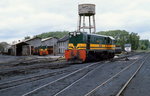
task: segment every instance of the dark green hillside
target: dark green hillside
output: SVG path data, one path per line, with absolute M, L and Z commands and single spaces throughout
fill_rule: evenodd
M 46 32 L 35 36 L 38 37 L 43 38 L 54 37 L 61 38 L 66 35 L 68 35 L 69 31 L 58 31 L 54 32 Z

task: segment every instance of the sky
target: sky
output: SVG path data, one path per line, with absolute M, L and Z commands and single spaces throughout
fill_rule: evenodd
M 21 40 L 25 37 L 28 36 L 32 36 L 40 34 L 44 32 L 57 31 L 73 31 L 77 30 L 78 14 L 78 4 L 91 3 L 96 5 L 96 12 L 95 16 L 96 20 L 96 31 L 119 30 L 125 30 L 129 32 L 139 33 L 138 34 L 141 38 L 142 39 L 150 39 L 150 0 L 0 0 L 0 42 L 4 41 L 7 42 L 11 43 L 13 41 L 17 40 Z

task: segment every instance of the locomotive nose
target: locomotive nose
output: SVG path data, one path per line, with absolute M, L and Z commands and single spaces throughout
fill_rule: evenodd
M 73 49 L 75 50 L 66 50 L 65 53 L 65 57 L 67 61 L 70 60 L 80 60 L 84 62 L 86 58 L 86 51 L 84 50 L 77 50 Z
M 71 52 L 71 56 L 76 57 L 78 57 L 79 53 L 79 51 L 77 50 L 72 50 Z

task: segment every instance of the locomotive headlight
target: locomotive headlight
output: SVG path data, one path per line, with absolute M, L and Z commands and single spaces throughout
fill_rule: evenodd
M 77 31 L 77 35 L 80 35 L 82 33 L 78 32 Z
M 73 31 L 72 33 L 71 31 L 70 35 L 74 35 Z
M 69 33 L 71 38 L 72 35 L 73 36 L 80 35 L 82 33 L 78 32 L 73 32 Z
M 77 34 L 74 32 L 69 33 L 70 35 L 70 37 L 75 36 Z

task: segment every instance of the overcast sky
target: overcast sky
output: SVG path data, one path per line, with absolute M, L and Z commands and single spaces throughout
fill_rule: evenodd
M 98 31 L 115 30 L 117 29 L 124 30 L 137 33 L 141 36 L 141 39 L 149 39 L 150 37 L 150 0 L 0 0 L 0 42 L 4 41 L 9 42 L 16 40 L 22 39 L 26 36 L 32 36 L 37 35 L 44 32 L 55 31 L 74 31 L 77 29 L 78 11 L 78 4 L 87 3 L 97 4 L 96 5 L 96 30 Z

